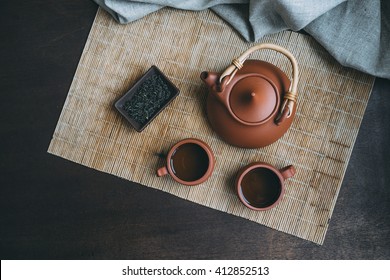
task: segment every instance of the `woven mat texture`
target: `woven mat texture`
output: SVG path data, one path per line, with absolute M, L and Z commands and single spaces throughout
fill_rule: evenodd
M 296 57 L 300 67 L 300 82 L 298 88 L 298 109 L 293 125 L 282 138 L 270 146 L 259 149 L 244 149 L 231 146 L 222 141 L 209 126 L 205 113 L 207 89 L 198 76 L 203 70 L 221 72 L 230 64 L 231 60 L 253 45 L 246 42 L 221 19 L 210 11 L 193 12 L 166 8 L 128 25 L 119 25 L 103 10 L 99 9 L 84 49 L 49 148 L 48 152 L 83 165 L 161 190 L 208 207 L 239 216 L 319 244 L 323 243 L 344 175 L 372 88 L 374 78 L 353 70 L 342 67 L 318 44 L 308 36 L 288 31 L 264 37 L 261 41 L 280 45 L 291 51 Z M 116 110 L 113 105 L 153 64 L 160 68 L 180 90 L 179 96 L 141 133 L 136 132 Z M 281 204 L 269 211 L 253 211 L 242 205 L 235 193 L 233 183 L 238 170 L 253 161 L 265 161 L 280 168 L 293 163 L 298 173 L 286 182 L 286 192 Z M 174 143 L 186 137 L 195 137 L 203 140 L 211 146 L 216 158 L 215 170 L 209 180 L 202 184 L 194 187 L 183 186 L 173 181 L 171 177 L 156 177 L 156 169 L 164 165 L 164 160 L 160 155 L 167 152 Z M 288 59 L 274 51 L 264 50 L 253 53 L 250 58 L 269 61 L 288 73 L 292 73 Z

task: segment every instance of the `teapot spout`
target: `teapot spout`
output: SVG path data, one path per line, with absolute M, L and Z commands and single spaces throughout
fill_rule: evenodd
M 205 71 L 201 73 L 200 77 L 203 82 L 209 87 L 213 89 L 217 89 L 218 88 L 219 80 L 218 82 L 219 76 L 219 74 L 214 72 L 207 72 Z

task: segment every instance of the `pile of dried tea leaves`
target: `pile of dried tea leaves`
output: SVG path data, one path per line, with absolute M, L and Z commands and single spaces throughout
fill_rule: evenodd
M 141 125 L 145 124 L 169 99 L 171 97 L 172 93 L 163 78 L 159 74 L 154 74 L 146 79 L 139 87 L 131 99 L 126 101 L 123 106 L 123 110 L 125 110 L 129 117 L 130 117 Z

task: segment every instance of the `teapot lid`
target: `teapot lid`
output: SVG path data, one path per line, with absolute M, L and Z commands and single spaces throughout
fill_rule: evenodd
M 278 92 L 274 85 L 267 79 L 261 76 L 256 75 L 240 79 L 233 87 L 230 94 L 229 102 L 233 113 L 242 121 L 254 123 L 262 122 L 271 116 L 277 109 L 279 101 L 279 97 Z

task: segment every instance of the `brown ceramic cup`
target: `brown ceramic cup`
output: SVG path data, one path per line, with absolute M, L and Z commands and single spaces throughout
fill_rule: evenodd
M 284 181 L 295 175 L 295 168 L 291 165 L 285 167 L 279 170 L 272 165 L 262 162 L 255 162 L 246 166 L 240 170 L 236 179 L 236 185 L 238 197 L 244 205 L 253 210 L 267 210 L 276 206 L 282 198 L 285 191 Z
M 166 158 L 166 165 L 157 170 L 157 175 L 161 177 L 168 174 L 176 181 L 182 184 L 191 186 L 200 184 L 206 181 L 211 176 L 215 163 L 215 159 L 211 148 L 204 142 L 198 139 L 192 138 L 188 138 L 178 142 L 170 149 Z

